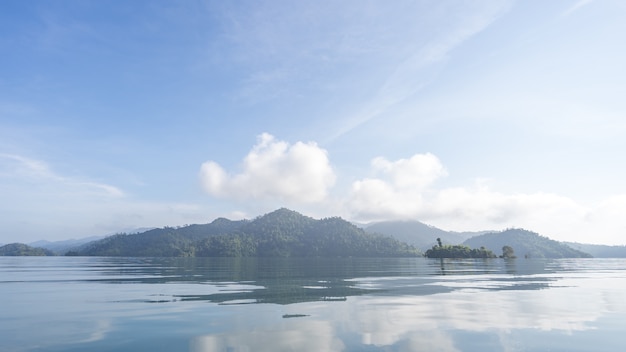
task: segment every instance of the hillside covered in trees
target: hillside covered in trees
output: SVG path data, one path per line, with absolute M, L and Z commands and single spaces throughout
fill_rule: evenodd
M 426 251 L 425 256 L 429 258 L 453 258 L 457 259 L 462 258 L 480 258 L 485 259 L 498 257 L 490 250 L 486 249 L 483 247 L 479 249 L 474 248 L 474 249 L 464 245 L 446 245 L 444 246 L 434 246 L 430 249 Z
M 574 249 L 563 243 L 549 239 L 536 233 L 522 229 L 508 229 L 503 231 L 484 234 L 479 236 L 472 237 L 464 242 L 465 245 L 476 248 L 483 247 L 492 251 L 499 253 L 505 245 L 513 248 L 517 257 L 528 258 L 587 258 L 592 256 L 590 254 Z
M 388 236 L 370 234 L 343 219 L 336 217 L 317 220 L 283 208 L 251 220 L 232 221 L 221 217 L 208 224 L 187 226 L 178 228 L 167 227 L 130 235 L 120 234 L 96 241 L 67 253 L 67 255 L 96 256 L 144 256 L 167 257 L 207 257 L 211 256 L 236 257 L 350 257 L 383 257 L 420 256 L 419 251 L 413 247 Z
M 42 248 L 32 247 L 25 244 L 19 243 L 12 243 L 0 247 L 0 256 L 51 256 L 55 254 L 47 249 Z

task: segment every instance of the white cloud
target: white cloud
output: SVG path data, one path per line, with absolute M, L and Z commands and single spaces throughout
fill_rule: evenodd
M 626 217 L 623 215 L 626 214 L 626 194 L 618 194 L 609 197 L 593 205 L 585 218 L 578 222 L 572 225 L 578 227 L 573 230 L 585 231 L 588 236 L 589 242 L 598 243 L 603 243 L 626 244 Z
M 208 161 L 202 164 L 200 172 L 201 185 L 210 195 L 221 198 L 243 200 L 248 199 L 311 203 L 324 200 L 327 196 L 329 188 L 334 185 L 335 175 L 328 158 L 326 151 L 313 142 L 306 143 L 298 142 L 292 145 L 284 141 L 276 140 L 272 135 L 265 133 L 258 137 L 257 143 L 243 160 L 242 171 L 233 175 L 228 173 L 217 163 L 213 161 Z
M 351 213 L 357 218 L 361 219 L 374 220 L 390 218 L 403 218 L 412 217 L 420 213 L 423 206 L 423 194 L 432 183 L 438 178 L 447 175 L 445 170 L 437 157 L 431 154 L 417 154 L 408 159 L 401 159 L 393 162 L 381 157 L 374 158 L 371 163 L 373 170 L 382 178 L 369 178 L 353 182 L 351 193 L 347 203 Z
M 511 227 L 522 227 L 557 240 L 594 243 L 622 244 L 626 242 L 626 222 L 621 214 L 626 213 L 626 195 L 617 195 L 596 204 L 583 204 L 565 196 L 543 192 L 508 194 L 492 190 L 486 181 L 478 181 L 473 185 L 444 188 L 436 188 L 436 180 L 446 175 L 445 169 L 437 157 L 431 154 L 417 154 L 410 158 L 391 161 L 381 157 L 373 159 L 372 166 L 377 173 L 377 177 L 360 179 L 354 182 L 344 206 L 345 215 L 351 219 L 361 221 L 376 221 L 396 219 L 416 219 L 449 230 L 463 231 L 474 230 L 496 230 Z
M 491 190 L 485 185 L 477 185 L 472 187 L 443 189 L 436 192 L 435 196 L 430 200 L 428 209 L 424 209 L 420 217 L 438 223 L 445 223 L 447 227 L 457 230 L 500 229 L 507 227 L 521 227 L 540 232 L 550 237 L 563 234 L 563 229 L 569 229 L 571 222 L 575 219 L 584 219 L 588 211 L 585 207 L 566 197 L 550 193 L 514 194 L 505 194 Z M 569 233 L 570 238 L 576 233 Z
M 420 190 L 425 188 L 434 182 L 438 178 L 446 175 L 447 173 L 443 166 L 437 157 L 429 153 L 425 154 L 417 154 L 408 159 L 401 159 L 394 162 L 389 161 L 383 157 L 378 157 L 372 160 L 372 166 L 377 170 L 389 175 L 394 185 L 400 188 L 414 188 Z
M 626 224 L 621 215 L 626 211 L 626 196 L 615 196 L 596 204 L 584 204 L 566 196 L 544 192 L 522 193 L 506 193 L 494 190 L 486 180 L 478 180 L 473 184 L 450 187 L 439 187 L 436 182 L 447 175 L 447 170 L 436 156 L 429 153 L 413 155 L 409 158 L 390 160 L 384 157 L 377 157 L 371 160 L 371 176 L 354 180 L 344 199 L 338 194 L 330 195 L 329 191 L 336 179 L 326 151 L 315 144 L 298 142 L 292 145 L 267 134 L 261 134 L 257 143 L 243 160 L 241 173 L 230 174 L 214 161 L 208 161 L 201 165 L 200 178 L 203 187 L 211 196 L 242 202 L 254 200 L 252 208 L 267 210 L 278 205 L 292 207 L 311 216 L 330 216 L 339 215 L 351 220 L 365 222 L 404 219 L 420 220 L 447 230 L 463 231 L 496 230 L 512 227 L 525 228 L 557 240 L 595 243 L 620 244 L 626 242 L 622 237 Z M 269 202 L 264 206 L 257 201 Z M 248 211 L 251 205 L 244 205 Z

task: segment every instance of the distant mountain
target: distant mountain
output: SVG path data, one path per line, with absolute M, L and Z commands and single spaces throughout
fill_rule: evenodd
M 34 247 L 44 248 L 49 250 L 53 252 L 58 255 L 62 255 L 71 249 L 93 241 L 95 241 L 103 238 L 106 236 L 92 236 L 87 238 L 65 240 L 59 241 L 50 241 L 42 240 L 34 242 L 29 243 L 28 245 Z
M 591 255 L 576 249 L 572 248 L 565 244 L 545 237 L 533 232 L 522 229 L 508 229 L 503 231 L 488 233 L 470 238 L 463 243 L 473 248 L 484 247 L 498 254 L 502 253 L 502 249 L 504 245 L 512 247 L 518 258 L 530 257 L 531 258 L 584 258 L 591 257 Z
M 279 256 L 360 257 L 416 256 L 420 253 L 413 247 L 387 236 L 370 234 L 341 218 L 329 218 L 317 220 L 288 209 L 283 208 L 251 220 L 232 221 L 221 217 L 208 224 L 172 228 L 168 227 L 131 235 L 121 234 L 108 237 L 71 252 L 67 255 L 114 256 L 230 256 Z
M 623 245 L 621 246 L 597 245 L 593 244 L 585 244 L 573 242 L 563 242 L 572 248 L 588 253 L 597 258 L 626 258 L 626 246 Z
M 73 239 L 57 241 L 53 241 L 41 240 L 29 243 L 27 244 L 33 247 L 38 247 L 47 249 L 53 252 L 57 255 L 63 255 L 67 252 L 82 247 L 91 242 L 93 242 L 105 238 L 114 234 L 108 234 L 110 235 L 93 236 L 77 239 Z M 153 228 L 134 228 L 126 231 L 123 233 L 137 233 L 144 232 Z
M 440 238 L 444 244 L 460 244 L 468 238 L 486 233 L 489 231 L 475 232 L 458 232 L 446 231 L 423 223 L 419 221 L 386 221 L 369 224 L 364 227 L 366 231 L 394 237 L 399 240 L 415 246 L 424 252 L 437 243 L 435 239 Z
M 47 249 L 33 247 L 20 243 L 12 243 L 0 247 L 0 256 L 51 256 L 55 254 Z

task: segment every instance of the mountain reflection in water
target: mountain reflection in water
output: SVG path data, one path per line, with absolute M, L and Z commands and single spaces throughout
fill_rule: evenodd
M 383 295 L 424 295 L 448 292 L 458 289 L 480 288 L 494 290 L 529 290 L 546 288 L 554 278 L 544 277 L 527 277 L 534 273 L 544 273 L 549 269 L 544 261 L 525 262 L 519 266 L 516 259 L 504 261 L 491 259 L 469 260 L 436 259 L 428 260 L 376 258 L 159 258 L 138 259 L 134 266 L 125 261 L 120 267 L 118 258 L 106 258 L 107 263 L 99 268 L 104 277 L 93 280 L 106 283 L 198 283 L 198 293 L 153 297 L 144 300 L 149 303 L 162 303 L 178 301 L 205 301 L 222 304 L 243 304 L 264 303 L 287 304 L 316 301 L 341 301 L 350 296 L 385 294 Z M 445 278 L 439 276 L 455 276 L 455 284 L 451 285 Z M 503 277 L 502 274 L 513 275 L 524 275 L 525 277 Z M 211 285 L 213 289 L 207 289 L 206 285 Z M 458 280 L 459 274 L 465 278 Z
M 411 351 L 422 350 L 457 351 L 509 350 L 513 351 L 576 350 L 613 351 L 621 347 L 621 332 L 626 321 L 626 261 L 593 259 L 555 260 L 522 259 L 448 260 L 417 258 L 388 259 L 334 258 L 70 258 L 0 258 L 0 350 L 5 351 L 202 351 Z

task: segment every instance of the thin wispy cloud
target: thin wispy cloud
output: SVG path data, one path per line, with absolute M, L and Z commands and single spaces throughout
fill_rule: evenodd
M 47 162 L 19 155 L 2 153 L 0 157 L 0 189 L 4 202 L 0 203 L 1 213 L 11 218 L 7 222 L 7 226 L 18 226 L 17 240 L 26 234 L 33 233 L 39 236 L 43 234 L 65 238 L 110 234 L 123 230 L 138 228 L 179 225 L 209 221 L 206 208 L 201 205 L 190 202 L 164 201 L 148 201 L 139 199 L 112 185 L 59 174 Z M 51 227 L 50 222 L 61 222 Z M 30 241 L 25 239 L 21 242 Z
M 570 15 L 576 11 L 593 2 L 595 0 L 579 0 L 561 14 L 561 16 L 565 17 Z
M 436 34 L 434 39 L 426 42 L 416 48 L 397 64 L 378 91 L 365 105 L 367 107 L 355 111 L 350 117 L 342 119 L 341 124 L 329 139 L 331 141 L 347 133 L 379 115 L 391 107 L 409 98 L 429 84 L 436 76 L 440 69 L 439 65 L 443 64 L 454 49 L 485 29 L 502 15 L 508 11 L 511 5 L 510 1 L 490 3 L 486 6 L 470 9 L 467 14 L 462 14 L 452 23 L 443 23 L 445 30 Z
M 53 192 L 55 188 L 61 186 L 69 189 L 76 194 L 91 195 L 96 195 L 108 197 L 124 197 L 125 193 L 117 187 L 99 182 L 87 181 L 73 177 L 62 176 L 53 171 L 46 162 L 18 155 L 0 153 L 0 160 L 5 161 L 1 163 L 0 176 L 6 179 L 13 179 L 9 182 L 17 182 L 28 181 L 47 188 Z

